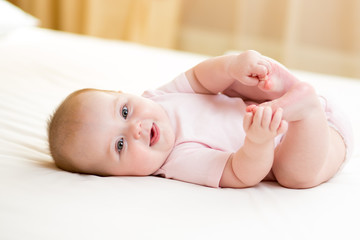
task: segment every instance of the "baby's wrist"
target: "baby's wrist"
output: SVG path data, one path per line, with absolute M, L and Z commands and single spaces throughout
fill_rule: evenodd
M 233 54 L 228 56 L 228 60 L 226 65 L 225 70 L 227 74 L 230 79 L 236 80 L 236 75 L 235 68 L 236 70 L 238 66 L 237 62 L 237 58 L 239 57 L 239 54 Z
M 250 146 L 253 146 L 257 148 L 262 146 L 263 145 L 269 144 L 267 143 L 271 141 L 267 139 L 261 139 L 261 137 L 253 137 L 247 136 L 246 135 L 244 144 L 246 144 Z

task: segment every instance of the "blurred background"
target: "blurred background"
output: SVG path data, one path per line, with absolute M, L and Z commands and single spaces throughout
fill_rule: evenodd
M 41 27 L 111 39 L 118 39 L 136 42 L 147 45 L 173 49 L 209 55 L 219 55 L 232 51 L 240 51 L 248 49 L 254 49 L 281 62 L 290 68 L 360 78 L 360 0 L 204 0 L 8 0 L 10 2 L 39 19 Z

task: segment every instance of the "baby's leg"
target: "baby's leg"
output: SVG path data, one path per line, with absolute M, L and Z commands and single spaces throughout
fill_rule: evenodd
M 275 151 L 275 158 L 272 170 L 278 182 L 285 187 L 296 188 L 309 188 L 320 184 L 331 178 L 337 171 L 344 160 L 345 156 L 345 146 L 343 141 L 339 134 L 328 125 L 325 113 L 318 97 L 314 89 L 308 84 L 299 82 L 292 87 L 285 95 L 280 98 L 265 104 L 270 106 L 275 109 L 279 107 L 283 108 L 283 118 L 288 121 L 288 130 L 280 144 L 277 147 Z

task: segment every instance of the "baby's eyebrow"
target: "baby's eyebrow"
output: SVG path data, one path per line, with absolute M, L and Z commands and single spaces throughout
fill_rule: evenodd
M 113 116 L 114 120 L 115 119 L 117 118 L 118 110 L 118 105 L 119 99 L 117 98 L 115 98 L 112 104 L 112 108 L 114 109 Z
M 113 116 L 113 120 L 115 121 L 117 117 L 118 113 L 118 105 L 119 99 L 115 97 L 111 104 L 111 108 L 109 109 L 113 109 L 112 116 Z M 117 151 L 115 149 L 115 147 L 117 136 L 113 135 L 114 136 L 111 136 L 109 140 L 110 144 L 110 148 L 109 149 L 111 154 L 113 151 Z

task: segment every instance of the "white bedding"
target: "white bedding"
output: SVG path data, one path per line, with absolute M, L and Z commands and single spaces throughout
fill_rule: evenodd
M 0 239 L 166 239 L 336 239 L 360 239 L 359 219 L 360 215 L 360 158 L 359 154 L 360 124 L 360 80 L 294 71 L 300 79 L 311 82 L 321 93 L 334 96 L 348 114 L 353 124 L 355 139 L 355 152 L 341 174 L 318 187 L 306 190 L 294 190 L 282 188 L 275 183 L 260 183 L 257 187 L 246 189 L 214 189 L 156 177 L 101 177 L 68 173 L 56 168 L 48 154 L 46 136 L 46 120 L 57 104 L 68 94 L 77 88 L 92 87 L 129 91 L 138 94 L 148 88 L 154 88 L 170 80 L 180 73 L 202 60 L 204 56 L 159 49 L 123 42 L 101 40 L 35 28 L 31 29 L 20 29 L 0 39 Z

